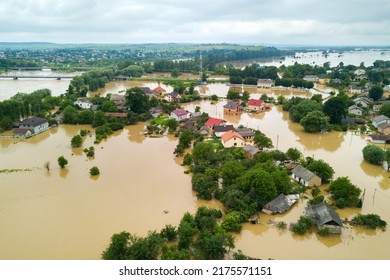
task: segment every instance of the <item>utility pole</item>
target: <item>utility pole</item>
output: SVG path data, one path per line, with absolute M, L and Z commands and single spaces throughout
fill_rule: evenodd
M 201 84 L 203 82 L 202 78 L 203 80 L 203 65 L 202 56 L 202 52 L 200 49 L 200 58 L 199 73 L 199 80 Z

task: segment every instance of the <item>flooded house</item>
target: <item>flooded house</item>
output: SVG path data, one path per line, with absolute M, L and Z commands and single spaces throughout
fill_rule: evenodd
M 173 110 L 170 115 L 170 118 L 180 122 L 186 120 L 190 118 L 190 115 L 186 110 L 182 109 L 175 109 L 177 110 Z
M 225 148 L 236 147 L 244 147 L 245 145 L 245 139 L 238 133 L 232 130 L 230 130 L 221 136 L 222 143 Z
M 240 103 L 241 102 L 228 102 L 227 104 L 223 106 L 224 110 L 224 114 L 229 115 L 237 115 L 241 114 L 243 108 L 242 107 Z
M 264 213 L 270 214 L 274 214 L 278 213 L 282 214 L 284 213 L 291 208 L 291 206 L 299 200 L 299 194 L 293 195 L 288 195 L 280 194 L 280 195 L 276 197 L 276 198 L 264 205 L 264 206 L 262 210 Z
M 322 182 L 321 178 L 316 175 L 316 174 L 300 165 L 298 165 L 293 169 L 292 170 L 292 178 L 297 182 L 302 185 L 307 187 L 311 187 L 315 185 L 320 186 Z
M 335 210 L 325 202 L 321 202 L 321 203 L 314 205 L 306 207 L 305 211 L 308 217 L 310 217 L 313 221 L 318 227 L 320 229 L 328 229 L 330 233 L 337 234 L 341 234 L 343 226 L 342 222 Z
M 265 110 L 264 100 L 260 100 L 250 99 L 247 105 L 249 110 L 259 112 L 261 112 Z
M 91 109 L 93 104 L 92 103 L 89 99 L 85 98 L 81 98 L 77 100 L 73 104 L 78 106 L 82 109 Z
M 48 120 L 47 119 L 34 116 L 28 119 L 26 119 L 21 122 L 20 121 L 19 129 L 25 129 L 30 130 L 32 134 L 37 134 L 46 130 L 49 128 Z

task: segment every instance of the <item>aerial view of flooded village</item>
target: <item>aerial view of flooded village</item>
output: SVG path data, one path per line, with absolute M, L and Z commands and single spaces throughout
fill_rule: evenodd
M 225 1 L 213 3 L 202 1 L 67 1 L 52 7 L 51 1 L 5 1 L 0 6 L 0 260 L 383 260 L 390 260 L 390 232 L 386 226 L 390 221 L 390 39 L 388 32 L 389 19 L 383 4 L 362 1 L 357 8 L 353 3 L 330 1 L 316 8 L 307 1 Z

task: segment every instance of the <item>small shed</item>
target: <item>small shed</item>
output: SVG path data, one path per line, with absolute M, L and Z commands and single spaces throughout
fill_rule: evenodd
M 268 214 L 272 214 L 281 213 L 279 214 L 285 213 L 289 208 L 290 210 L 291 206 L 299 200 L 299 194 L 295 195 L 288 195 L 280 194 L 280 195 L 276 197 L 276 198 L 269 202 L 263 207 L 262 211 Z
M 314 223 L 316 223 L 319 229 L 327 228 L 331 233 L 336 234 L 341 234 L 343 226 L 342 222 L 338 215 L 333 208 L 329 206 L 326 202 L 321 202 L 321 203 L 306 207 L 305 211 L 308 217 L 312 219 Z

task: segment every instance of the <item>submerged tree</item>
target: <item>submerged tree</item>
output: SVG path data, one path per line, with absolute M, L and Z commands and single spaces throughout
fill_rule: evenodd
M 57 160 L 60 167 L 60 168 L 64 168 L 68 163 L 68 161 L 64 156 L 60 156 Z

